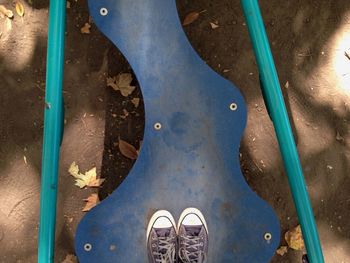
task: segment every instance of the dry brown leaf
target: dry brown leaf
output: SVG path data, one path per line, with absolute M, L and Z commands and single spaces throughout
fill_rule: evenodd
M 337 131 L 336 136 L 336 140 L 340 142 L 343 142 L 344 141 L 344 137 L 342 137 L 339 131 Z
M 135 86 L 131 86 L 132 79 L 132 75 L 129 73 L 121 73 L 114 77 L 108 77 L 107 80 L 107 86 L 109 86 L 113 88 L 114 90 L 119 91 L 120 91 L 123 96 L 126 97 L 130 95 L 135 89 L 136 88 Z
M 140 102 L 140 98 L 133 98 L 131 101 L 137 109 L 137 107 L 138 107 Z
M 8 9 L 3 5 L 0 5 L 0 14 L 3 18 L 5 16 L 9 18 L 13 18 L 13 16 L 14 16 L 12 11 Z
M 81 33 L 84 34 L 90 34 L 90 30 L 91 26 L 89 23 L 85 23 L 85 24 L 81 29 Z
M 62 263 L 76 263 L 78 262 L 76 257 L 74 255 L 70 254 L 68 254 Z
M 293 229 L 286 232 L 285 235 L 285 240 L 286 240 L 289 247 L 294 250 L 303 250 L 305 247 L 301 229 L 300 225 L 299 225 Z
M 192 12 L 190 13 L 184 18 L 183 25 L 184 26 L 188 25 L 192 23 L 199 18 L 200 13 L 198 12 Z
M 17 13 L 20 17 L 23 17 L 25 12 L 23 4 L 20 2 L 16 2 L 15 8 Z
M 276 250 L 276 254 L 281 255 L 279 256 L 284 256 L 288 251 L 288 247 L 286 246 L 281 246 L 280 248 Z
M 212 29 L 216 29 L 220 26 L 216 23 L 210 22 L 211 27 Z
M 119 143 L 118 143 L 120 151 L 124 156 L 128 158 L 133 160 L 137 159 L 138 155 L 138 153 L 135 147 L 123 140 L 119 139 Z
M 68 1 L 67 0 L 66 7 L 68 9 L 72 8 L 71 7 L 71 3 Z
M 94 207 L 100 202 L 99 199 L 98 194 L 94 193 L 92 194 L 86 199 L 83 200 L 87 203 L 86 204 L 82 211 L 84 212 L 88 212 L 89 211 Z

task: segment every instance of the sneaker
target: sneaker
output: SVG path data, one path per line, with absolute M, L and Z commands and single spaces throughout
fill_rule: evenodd
M 178 227 L 179 250 L 178 255 L 180 259 L 184 263 L 202 263 L 206 262 L 207 258 L 208 250 L 208 230 L 206 222 L 202 213 L 198 209 L 194 208 L 186 208 L 182 213 L 179 220 Z
M 172 215 L 168 211 L 162 210 L 155 213 L 150 220 L 147 230 L 147 246 L 149 262 L 152 263 L 174 263 L 176 255 L 177 239 L 176 226 L 175 221 Z

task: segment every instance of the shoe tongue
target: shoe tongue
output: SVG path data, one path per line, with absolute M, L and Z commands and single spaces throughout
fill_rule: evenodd
M 189 236 L 198 236 L 202 228 L 202 226 L 200 225 L 198 226 L 184 226 L 186 231 L 186 234 Z
M 168 237 L 170 234 L 171 228 L 162 228 L 156 229 L 156 228 L 154 229 L 157 234 L 158 237 Z

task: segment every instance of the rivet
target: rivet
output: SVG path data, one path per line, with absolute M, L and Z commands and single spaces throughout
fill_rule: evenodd
M 108 13 L 108 12 L 107 8 L 104 8 L 104 7 L 100 9 L 100 13 L 102 16 L 106 16 Z
M 272 234 L 270 233 L 265 233 L 264 235 L 264 239 L 269 242 L 269 240 L 270 242 L 272 238 Z
M 160 130 L 162 127 L 161 123 L 158 122 L 154 124 L 154 128 L 157 130 Z
M 84 246 L 84 250 L 88 252 L 92 250 L 92 245 L 90 243 L 86 243 Z
M 230 106 L 230 110 L 234 111 L 237 110 L 238 107 L 236 103 L 231 103 Z

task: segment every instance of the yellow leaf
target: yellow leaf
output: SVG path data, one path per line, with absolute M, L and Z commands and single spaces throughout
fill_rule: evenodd
M 86 202 L 87 202 L 85 206 L 82 211 L 85 212 L 89 211 L 94 207 L 100 202 L 99 199 L 98 194 L 94 194 L 96 193 L 92 194 L 86 199 L 83 200 Z
M 83 188 L 87 186 L 90 187 L 100 187 L 105 180 L 106 179 L 103 179 L 97 178 L 96 166 L 88 171 L 84 174 L 80 173 L 78 165 L 74 162 L 73 162 L 70 167 L 68 171 L 76 180 L 75 185 L 76 185 L 81 188 Z
M 15 8 L 17 13 L 20 17 L 23 17 L 24 15 L 24 7 L 21 2 L 16 2 Z
M 288 247 L 286 246 L 281 246 L 280 248 L 276 250 L 276 254 L 280 255 L 281 256 L 285 255 L 288 251 Z
M 285 233 L 285 240 L 287 241 L 288 245 L 291 249 L 298 250 L 303 250 L 305 247 L 301 229 L 300 225 L 298 225 L 298 226 L 291 230 Z
M 90 34 L 90 30 L 91 26 L 89 23 L 85 23 L 85 24 L 81 29 L 81 33 L 84 34 Z
M 123 140 L 119 139 L 119 148 L 121 153 L 126 157 L 133 160 L 137 159 L 138 155 L 138 153 L 135 147 Z
M 183 22 L 183 26 L 184 26 L 188 25 L 192 23 L 199 18 L 199 12 L 192 12 L 187 15 L 186 16 Z
M 84 174 L 82 174 L 80 173 L 78 178 L 76 180 L 76 184 L 74 185 L 80 186 L 78 187 L 83 188 L 89 185 L 91 181 L 95 180 L 97 176 L 96 171 L 96 167 L 94 167 Z
M 131 86 L 132 79 L 132 75 L 129 73 L 121 73 L 114 77 L 108 77 L 107 80 L 107 86 L 109 86 L 113 88 L 114 90 L 119 91 L 125 97 L 129 96 L 135 89 L 136 88 L 135 86 Z
M 5 16 L 9 18 L 13 18 L 13 12 L 5 7 L 4 5 L 0 5 L 0 14 L 2 17 Z
M 78 165 L 74 162 L 73 162 L 70 167 L 68 171 L 73 177 L 78 178 L 79 178 L 79 169 Z

